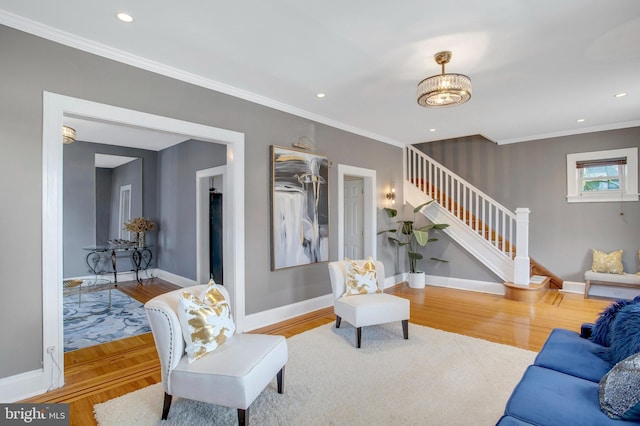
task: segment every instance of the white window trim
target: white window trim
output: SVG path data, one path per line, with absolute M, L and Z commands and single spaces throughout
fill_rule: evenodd
M 638 201 L 638 147 L 593 152 L 581 153 L 567 154 L 567 202 L 571 203 L 584 202 L 609 202 L 632 201 Z M 579 187 L 580 179 L 579 170 L 576 166 L 577 161 L 588 161 L 618 157 L 627 157 L 627 163 L 624 168 L 622 195 L 618 191 L 614 194 L 607 194 L 603 192 L 597 192 L 593 194 L 581 194 Z

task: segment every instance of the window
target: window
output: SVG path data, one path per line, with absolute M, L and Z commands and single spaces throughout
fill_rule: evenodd
M 567 185 L 568 191 L 567 202 L 605 202 L 638 201 L 638 149 L 634 148 L 571 154 L 567 154 Z

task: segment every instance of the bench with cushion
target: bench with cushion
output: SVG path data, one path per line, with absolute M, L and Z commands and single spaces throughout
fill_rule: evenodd
M 591 284 L 605 285 L 619 287 L 640 288 L 640 275 L 636 274 L 622 273 L 624 274 L 607 273 L 595 272 L 590 270 L 584 273 L 585 281 L 585 287 L 584 298 L 588 298 Z

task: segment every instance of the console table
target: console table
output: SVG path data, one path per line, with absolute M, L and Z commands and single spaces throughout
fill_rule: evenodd
M 117 262 L 118 254 L 124 253 L 130 258 L 133 268 L 131 271 L 135 272 L 136 280 L 141 285 L 143 280 L 140 277 L 139 272 L 148 268 L 152 259 L 152 253 L 149 246 L 140 247 L 136 245 L 97 245 L 82 248 L 90 252 L 86 256 L 85 260 L 90 272 L 97 276 L 98 275 L 112 273 L 106 269 L 101 261 L 102 259 L 106 259 L 110 256 L 111 260 L 112 272 L 114 276 L 114 282 L 117 286 Z

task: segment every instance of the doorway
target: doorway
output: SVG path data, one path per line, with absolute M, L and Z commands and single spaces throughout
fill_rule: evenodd
M 364 213 L 363 209 L 364 205 L 364 179 L 361 177 L 345 176 L 344 187 L 344 256 L 353 259 L 362 259 L 364 254 Z
M 229 231 L 224 241 L 228 255 L 225 259 L 226 282 L 231 295 L 234 314 L 238 330 L 243 331 L 245 313 L 244 292 L 244 134 L 184 121 L 154 115 L 56 94 L 44 92 L 43 101 L 43 238 L 42 267 L 47 273 L 43 274 L 42 283 L 43 308 L 42 317 L 43 341 L 43 369 L 29 380 L 35 394 L 64 385 L 64 376 L 58 373 L 64 372 L 62 297 L 63 268 L 62 263 L 62 141 L 61 130 L 65 116 L 94 119 L 129 126 L 185 135 L 208 142 L 225 144 L 227 148 L 227 178 L 223 187 L 226 193 L 225 214 Z M 57 371 L 58 379 L 52 379 Z
M 224 190 L 227 171 L 226 165 L 196 171 L 196 245 L 196 275 L 198 283 L 206 283 L 212 276 L 217 284 L 225 284 L 224 277 L 225 258 L 221 254 L 220 246 L 224 247 L 224 242 L 227 237 L 225 207 L 226 199 Z M 221 206 L 212 206 L 212 197 L 215 203 L 219 202 Z M 212 224 L 212 213 L 220 217 L 213 219 L 215 223 Z M 213 195 L 211 189 L 215 190 Z
M 338 164 L 338 194 L 337 198 L 338 204 L 338 222 L 337 226 L 338 230 L 338 259 L 342 260 L 345 256 L 345 188 L 346 181 L 361 179 L 362 185 L 362 259 L 370 256 L 375 259 L 377 255 L 376 234 L 377 230 L 376 215 L 377 204 L 376 171 L 342 164 Z

